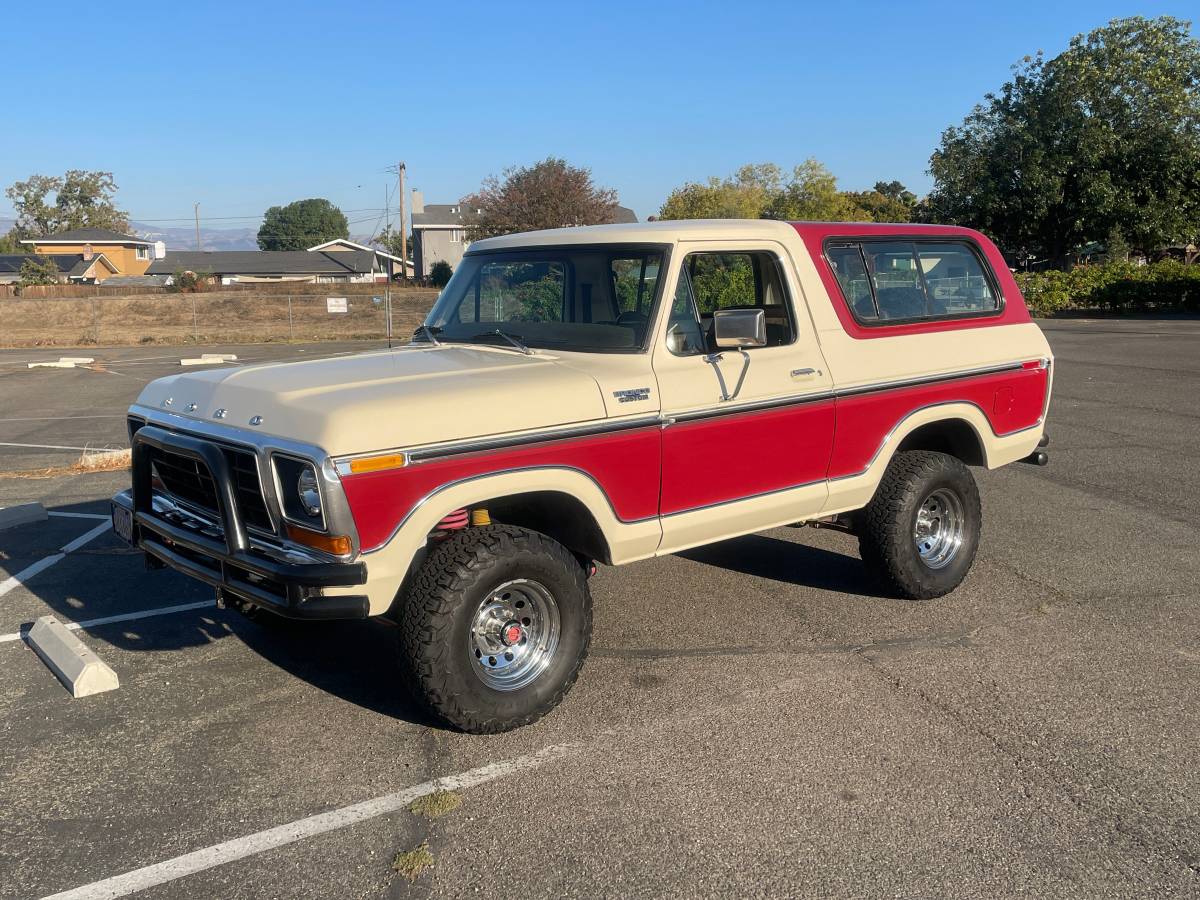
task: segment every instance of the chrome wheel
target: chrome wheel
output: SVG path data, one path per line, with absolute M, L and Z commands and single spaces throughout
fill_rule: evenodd
M 492 591 L 476 611 L 468 637 L 468 647 L 474 672 L 487 687 L 502 691 L 514 691 L 529 685 L 548 667 L 558 647 L 560 635 L 560 612 L 553 595 L 540 583 L 525 579 L 517 579 L 503 584 Z
M 955 492 L 940 487 L 927 496 L 918 508 L 913 535 L 917 551 L 924 564 L 932 569 L 940 569 L 949 564 L 957 555 L 964 539 L 965 515 L 962 501 Z

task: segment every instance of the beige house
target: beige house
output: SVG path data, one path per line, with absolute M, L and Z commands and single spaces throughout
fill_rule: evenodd
M 102 254 L 115 270 L 112 274 L 131 275 L 144 275 L 155 257 L 155 243 L 150 241 L 102 228 L 81 228 L 57 234 L 21 241 L 33 253 L 44 256 L 63 255 L 79 255 L 88 261 Z M 109 274 L 106 266 L 96 272 L 96 281 L 101 281 Z

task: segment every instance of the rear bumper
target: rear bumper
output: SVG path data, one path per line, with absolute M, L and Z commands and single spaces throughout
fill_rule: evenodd
M 366 565 L 361 562 L 286 561 L 269 554 L 267 550 L 252 543 L 241 520 L 225 459 L 218 447 L 203 440 L 148 425 L 138 430 L 133 439 L 133 488 L 113 497 L 112 504 L 128 512 L 131 520 L 131 543 L 159 562 L 215 587 L 218 592 L 268 609 L 289 618 L 312 619 L 367 618 L 370 604 L 366 595 L 322 593 L 323 589 L 351 587 L 366 584 Z M 207 467 L 217 487 L 221 524 L 204 527 L 179 515 L 170 520 L 154 508 L 148 447 L 158 447 L 196 459 Z

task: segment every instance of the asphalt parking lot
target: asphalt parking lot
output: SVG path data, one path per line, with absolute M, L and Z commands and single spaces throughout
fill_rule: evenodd
M 108 896 L 103 881 L 158 864 L 141 897 L 616 896 L 1200 896 L 1200 543 L 1195 522 L 1200 511 L 1200 321 L 1063 322 L 1045 326 L 1057 356 L 1049 465 L 978 472 L 985 511 L 984 542 L 969 580 L 951 596 L 919 604 L 878 597 L 860 569 L 854 539 L 833 530 L 781 529 L 596 575 L 594 648 L 579 682 L 561 708 L 531 728 L 485 738 L 444 731 L 413 712 L 395 681 L 391 627 L 377 621 L 265 629 L 208 605 L 208 590 L 172 572 L 146 572 L 139 557 L 105 530 L 30 578 L 11 578 L 99 526 L 124 472 L 45 479 L 0 477 L 0 507 L 37 499 L 58 516 L 0 533 L 0 896 Z M 0 471 L 37 468 L 72 460 L 78 452 L 13 445 L 123 445 L 122 410 L 148 378 L 178 370 L 178 352 L 158 347 L 87 351 L 98 363 L 85 370 L 27 370 L 30 351 L 0 352 Z M 84 625 L 79 634 L 121 677 L 120 690 L 74 701 L 18 636 L 22 625 L 47 612 Z M 408 800 L 443 776 L 463 802 L 439 818 L 409 811 Z M 245 360 L 344 352 L 348 346 L 230 348 Z M 412 882 L 392 869 L 395 854 L 426 846 L 433 864 Z M 113 620 L 182 605 L 182 611 Z

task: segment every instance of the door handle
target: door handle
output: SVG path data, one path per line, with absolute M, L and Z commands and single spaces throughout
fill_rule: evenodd
M 809 367 L 792 370 L 790 374 L 793 379 L 801 379 L 814 377 L 822 374 L 820 370 Z

